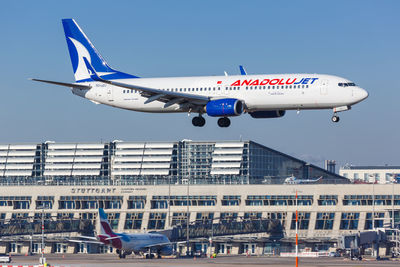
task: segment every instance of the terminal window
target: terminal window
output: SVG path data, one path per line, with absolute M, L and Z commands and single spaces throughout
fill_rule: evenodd
M 141 229 L 143 217 L 143 213 L 142 212 L 140 213 L 127 213 L 126 216 L 125 224 L 124 229 Z
M 318 201 L 318 205 L 321 206 L 332 206 L 337 205 L 338 200 L 338 196 L 336 195 L 320 195 Z
M 340 229 L 343 230 L 357 230 L 358 228 L 359 217 L 359 213 L 353 212 L 347 213 L 345 212 L 341 214 L 341 218 Z
M 316 221 L 315 230 L 332 230 L 333 228 L 335 213 L 322 213 L 318 212 L 317 214 Z
M 222 206 L 239 206 L 241 201 L 241 196 L 223 196 L 222 203 L 221 201 Z
M 170 223 L 174 226 L 175 225 L 186 225 L 187 223 L 188 218 L 188 214 L 186 212 L 182 212 L 180 213 L 174 212 L 172 218 L 172 222 Z M 189 216 L 190 218 L 190 215 Z
M 262 213 L 260 212 L 247 212 L 245 213 L 244 214 L 244 219 L 249 220 L 254 220 L 261 219 L 262 217 Z
M 128 203 L 128 209 L 144 209 L 146 202 L 146 196 L 129 196 Z
M 118 229 L 118 225 L 120 216 L 120 213 L 109 213 L 108 212 L 107 217 L 112 229 Z
M 279 220 L 280 221 L 282 226 L 285 227 L 286 220 L 287 216 L 287 213 L 285 212 L 267 212 L 266 217 L 266 219 L 277 220 Z
M 51 209 L 53 208 L 54 200 L 54 196 L 38 196 L 37 200 L 36 201 L 36 209 L 40 209 L 44 208 L 47 209 Z
M 213 212 L 197 212 L 196 217 L 196 222 L 199 223 L 205 224 L 209 224 L 213 222 L 214 214 Z
M 370 213 L 366 213 L 366 219 L 364 228 L 365 230 L 369 230 L 375 228 L 383 228 L 384 226 L 384 217 L 385 217 L 383 212 L 375 212 L 374 220 L 373 220 L 371 211 Z M 372 227 L 373 223 L 374 222 L 375 227 Z
M 225 223 L 233 221 L 236 221 L 238 216 L 238 213 L 226 212 L 222 212 L 220 215 L 220 221 L 221 223 Z
M 166 215 L 166 213 L 150 213 L 148 225 L 148 229 L 164 229 L 165 225 Z
M 298 212 L 298 229 L 301 230 L 307 230 L 309 226 L 310 217 L 310 213 L 308 212 Z M 294 211 L 292 214 L 291 230 L 294 230 L 296 227 L 296 214 Z

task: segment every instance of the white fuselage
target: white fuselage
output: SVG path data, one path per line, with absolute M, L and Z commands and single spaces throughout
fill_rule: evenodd
M 354 105 L 369 96 L 365 90 L 357 86 L 339 86 L 339 83 L 350 83 L 347 79 L 332 75 L 314 74 L 274 74 L 272 75 L 248 75 L 226 76 L 183 77 L 161 78 L 146 78 L 122 79 L 123 83 L 169 91 L 197 95 L 207 96 L 211 99 L 234 98 L 244 101 L 246 112 L 276 110 L 327 109 Z M 98 82 L 88 82 L 80 84 L 90 85 L 92 88 L 88 90 L 73 89 L 73 93 L 98 103 L 135 111 L 160 113 L 169 112 L 188 112 L 190 108 L 181 104 L 175 104 L 166 108 L 163 102 L 155 101 L 146 104 L 147 97 L 142 97 L 141 92 Z
M 173 253 L 172 245 L 167 237 L 164 235 L 156 233 L 139 233 L 131 234 L 121 233 L 115 235 L 119 236 L 118 243 L 113 242 L 113 240 L 108 241 L 103 239 L 110 236 L 99 235 L 100 241 L 107 245 L 111 245 L 117 249 L 120 249 L 127 252 L 132 252 L 136 253 L 143 252 L 148 252 L 149 250 L 154 251 L 154 250 L 159 252 L 163 255 L 169 255 Z

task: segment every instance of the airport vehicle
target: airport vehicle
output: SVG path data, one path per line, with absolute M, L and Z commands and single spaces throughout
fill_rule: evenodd
M 153 252 L 155 252 L 159 258 L 163 255 L 173 255 L 173 248 L 172 244 L 166 236 L 158 233 L 136 233 L 132 234 L 122 233 L 114 233 L 108 221 L 107 215 L 101 207 L 98 212 L 99 213 L 100 227 L 100 233 L 95 237 L 80 236 L 84 239 L 89 239 L 86 241 L 70 240 L 75 242 L 105 244 L 116 248 L 120 258 L 124 258 L 133 253 L 146 255 L 146 258 L 152 258 Z
M 0 262 L 5 263 L 10 263 L 12 261 L 11 256 L 3 254 L 1 255 L 0 256 Z
M 230 118 L 247 113 L 254 118 L 276 118 L 284 116 L 287 110 L 320 109 L 333 109 L 332 122 L 339 122 L 337 113 L 351 109 L 352 105 L 360 102 L 368 97 L 368 92 L 347 79 L 332 75 L 318 74 L 272 74 L 248 75 L 242 66 L 240 67 L 241 75 L 223 76 L 183 77 L 159 78 L 142 78 L 112 69 L 98 52 L 74 19 L 63 19 L 62 21 L 75 77 L 76 83 L 68 83 L 36 79 L 32 80 L 63 86 L 70 87 L 74 94 L 88 99 L 97 104 L 103 104 L 119 108 L 136 111 L 158 113 L 166 113 L 181 112 L 199 114 L 191 119 L 194 126 L 201 127 L 205 125 L 204 113 L 212 117 L 218 117 L 218 126 L 223 127 L 230 127 Z

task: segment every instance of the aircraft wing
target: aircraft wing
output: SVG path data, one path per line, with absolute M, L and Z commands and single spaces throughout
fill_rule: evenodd
M 77 240 L 71 239 L 67 241 L 77 243 L 83 243 L 96 244 L 100 244 L 105 245 L 105 244 L 99 241 L 85 240 Z
M 111 237 L 104 239 L 107 240 L 119 239 L 122 237 L 120 236 L 113 236 L 115 237 Z
M 169 245 L 170 245 L 174 244 L 171 242 L 165 242 L 163 243 L 152 244 L 150 245 L 144 246 L 141 248 L 145 248 L 149 249 L 147 248 L 161 247 Z
M 96 237 L 92 236 L 77 236 L 80 238 L 94 240 L 98 240 Z
M 182 104 L 186 103 L 193 106 L 204 105 L 210 101 L 211 97 L 185 93 L 168 91 L 136 85 L 134 85 L 113 81 L 103 79 L 98 76 L 94 69 L 85 57 L 84 58 L 85 64 L 90 72 L 90 76 L 93 80 L 104 83 L 128 89 L 140 91 L 142 96 L 148 98 L 145 102 L 145 104 L 155 101 L 165 102 L 164 109 L 174 104 Z

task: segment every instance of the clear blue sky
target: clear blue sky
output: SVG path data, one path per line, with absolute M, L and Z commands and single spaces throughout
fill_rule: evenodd
M 0 106 L 1 118 L 0 143 L 56 141 L 107 141 L 116 139 L 127 140 L 179 140 L 183 139 L 202 140 L 249 139 L 320 165 L 324 159 L 335 159 L 341 164 L 400 164 L 398 153 L 400 149 L 399 141 L 400 59 L 400 1 L 364 1 L 103 1 L 4 1 L 0 11 L 1 91 Z M 110 65 L 122 71 L 144 77 L 206 75 L 238 74 L 238 64 L 244 64 L 250 74 L 271 73 L 328 73 L 348 78 L 369 91 L 369 98 L 349 111 L 340 114 L 341 120 L 337 125 L 330 122 L 331 111 L 303 111 L 298 115 L 293 110 L 281 119 L 254 120 L 247 115 L 232 119 L 232 127 L 225 129 L 218 128 L 215 118 L 208 118 L 205 128 L 192 127 L 188 114 L 148 114 L 122 110 L 95 104 L 71 94 L 69 89 L 28 81 L 29 77 L 73 82 L 73 75 L 61 22 L 61 18 L 75 18 L 94 44 Z

